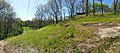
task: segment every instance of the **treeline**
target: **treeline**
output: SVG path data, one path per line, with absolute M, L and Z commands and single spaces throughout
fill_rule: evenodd
M 93 1 L 87 0 L 47 0 L 49 1 L 45 4 L 41 4 L 37 6 L 37 10 L 35 16 L 35 18 L 31 21 L 35 24 L 32 25 L 36 28 L 39 28 L 43 26 L 56 23 L 61 22 L 65 20 L 72 19 L 74 19 L 74 15 L 76 15 L 76 13 L 86 14 L 86 16 L 93 14 L 94 15 L 98 13 L 102 15 L 104 15 L 106 13 L 112 13 L 116 14 L 120 12 L 120 1 L 118 0 L 111 0 L 109 1 L 113 1 L 112 5 L 110 6 L 106 4 L 105 4 L 102 2 L 106 0 L 91 0 Z M 66 17 L 67 16 L 69 17 Z
M 46 19 L 43 20 L 35 18 L 31 21 L 32 20 L 22 21 L 22 26 L 25 27 L 29 27 L 34 30 L 38 29 L 51 24 L 53 24 L 55 23 L 51 21 L 53 20 L 46 20 L 48 19 L 44 20 Z
M 18 18 L 16 18 L 16 14 L 13 10 L 13 6 L 12 8 L 11 5 L 4 0 L 0 0 L 0 40 L 4 39 L 8 37 L 15 36 L 15 35 L 22 34 L 23 30 L 22 29 L 22 24 L 21 26 L 22 21 Z

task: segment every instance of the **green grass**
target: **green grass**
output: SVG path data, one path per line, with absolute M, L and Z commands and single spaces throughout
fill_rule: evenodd
M 70 49 L 74 49 L 73 53 L 74 52 L 80 52 L 80 50 L 78 49 L 76 44 L 83 43 L 81 42 L 87 41 L 85 40 L 98 36 L 93 33 L 96 29 L 94 28 L 86 27 L 79 25 L 85 22 L 105 22 L 103 23 L 112 22 L 120 22 L 120 15 L 106 15 L 104 16 L 90 16 L 83 18 L 82 18 L 79 16 L 76 17 L 80 19 L 74 20 L 72 20 L 57 24 L 58 25 L 50 25 L 42 28 L 38 30 L 33 31 L 29 28 L 27 27 L 23 27 L 26 32 L 27 30 L 27 32 L 21 35 L 9 38 L 4 41 L 6 41 L 10 44 L 9 45 L 17 46 L 19 45 L 23 48 L 27 48 L 28 46 L 32 46 L 36 48 L 38 48 L 38 50 L 43 50 L 40 52 L 49 52 L 53 53 L 57 52 L 64 53 L 64 52 L 69 50 Z M 66 24 L 64 23 L 68 23 L 70 25 L 67 27 L 63 26 Z M 100 47 L 103 48 L 105 47 Z
M 95 51 L 95 53 L 105 53 L 105 50 L 109 48 L 110 48 L 110 46 L 114 43 L 119 42 L 120 38 L 119 36 L 114 37 L 116 38 L 109 38 L 98 47 Z
M 29 27 L 23 27 L 24 32 L 27 32 L 33 30 Z
M 9 40 L 11 44 L 16 45 L 22 45 L 24 48 L 24 46 L 28 46 L 32 45 L 38 48 L 42 48 L 40 49 L 44 48 L 44 50 L 49 50 L 51 48 L 55 48 L 60 49 L 56 47 L 60 46 L 58 47 L 63 47 L 64 44 L 66 45 L 66 44 L 70 42 L 69 40 L 71 39 L 69 39 L 71 35 L 74 31 L 74 29 L 72 27 L 64 28 L 61 26 L 57 27 L 59 26 L 55 26 L 51 25 L 52 26 L 48 26 L 43 28 L 39 30 L 26 32 L 26 33 L 19 36 L 13 37 L 6 40 Z M 63 45 L 60 44 L 64 43 Z M 63 40 L 65 41 L 60 41 Z M 63 42 L 66 41 L 68 42 Z
M 78 37 L 82 37 L 80 39 L 80 41 L 84 41 L 88 39 L 90 37 L 95 36 L 89 33 L 87 29 L 82 29 L 85 31 L 81 31 L 77 30 L 71 25 L 67 27 L 61 26 L 62 25 L 53 26 L 55 25 L 50 25 L 35 31 L 31 31 L 27 32 L 26 33 L 19 36 L 13 37 L 6 39 L 6 41 L 9 41 L 9 46 L 10 44 L 13 45 L 17 45 L 15 46 L 19 45 L 23 47 L 24 48 L 26 48 L 28 46 L 33 46 L 37 48 L 39 48 L 39 50 L 43 49 L 45 53 L 46 52 L 51 52 L 51 53 L 56 51 L 59 52 L 59 51 L 62 52 L 66 52 L 64 51 L 69 49 L 68 48 L 74 49 L 73 48 L 76 46 L 71 46 L 69 45 L 74 45 L 73 42 L 74 44 L 76 40 L 75 40 L 76 38 L 79 39 Z M 87 35 L 85 36 L 81 36 L 82 34 Z

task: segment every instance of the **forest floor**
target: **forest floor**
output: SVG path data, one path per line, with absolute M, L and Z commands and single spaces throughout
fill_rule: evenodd
M 27 30 L 26 33 L 22 34 L 18 36 L 8 38 L 3 41 L 0 41 L 0 52 L 5 53 L 3 52 L 10 53 L 41 53 L 39 52 L 46 53 L 78 53 L 82 52 L 85 53 L 120 53 L 120 21 L 120 15 L 112 15 L 110 16 L 103 16 L 105 17 L 97 16 L 90 16 L 86 18 L 83 18 L 77 19 L 82 16 L 79 16 L 75 18 L 78 20 L 72 20 L 60 23 L 59 23 L 56 25 L 50 25 L 37 30 L 32 31 Z M 24 28 L 27 29 L 29 28 Z

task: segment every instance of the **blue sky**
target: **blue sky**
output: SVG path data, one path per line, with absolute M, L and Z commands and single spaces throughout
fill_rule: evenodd
M 103 0 L 104 5 L 105 4 L 108 4 L 109 6 L 112 5 L 113 0 Z M 96 0 L 95 0 L 95 1 L 99 2 Z M 89 0 L 92 1 L 94 0 Z
M 35 6 L 37 6 L 38 5 L 37 2 L 39 2 L 39 4 L 45 4 L 47 2 L 47 0 L 36 0 L 36 2 L 35 2 L 35 0 L 30 0 L 30 5 L 29 5 L 29 12 L 28 12 L 28 0 L 9 0 L 10 4 L 12 5 L 12 7 L 14 7 L 14 10 L 17 14 L 18 17 L 20 17 L 21 19 L 25 21 L 25 20 L 32 20 L 32 18 L 34 17 L 35 11 L 36 9 Z M 34 2 L 36 3 L 35 5 L 34 5 Z M 28 12 L 28 16 L 27 16 L 27 12 Z M 33 7 L 34 6 L 34 7 Z
M 35 11 L 35 7 L 32 6 L 36 6 L 39 4 L 43 4 L 47 3 L 47 0 L 37 0 L 35 1 L 36 5 L 34 5 L 34 2 L 35 0 L 31 0 L 30 0 L 29 11 L 28 15 L 27 17 L 28 7 L 28 0 L 9 0 L 10 4 L 14 7 L 14 11 L 18 14 L 16 15 L 21 18 L 21 19 L 25 21 L 26 20 L 32 20 L 33 16 L 34 18 Z M 106 4 L 111 5 L 113 1 L 114 0 L 103 0 L 103 3 Z M 37 1 L 40 3 L 37 4 Z M 91 0 L 91 1 L 92 1 L 93 0 Z

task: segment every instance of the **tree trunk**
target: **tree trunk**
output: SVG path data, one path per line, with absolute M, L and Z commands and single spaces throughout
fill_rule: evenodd
M 64 16 L 64 21 L 65 19 L 65 12 L 63 12 Z
M 53 14 L 53 18 L 52 21 L 54 25 L 54 16 Z
M 57 25 L 58 21 L 57 14 L 55 15 L 56 23 Z
M 103 14 L 103 5 L 102 0 L 100 0 L 101 4 L 102 16 Z
M 71 18 L 72 20 L 72 15 L 73 15 L 71 10 Z
M 115 0 L 114 1 L 114 14 L 116 14 L 115 4 L 116 6 L 115 1 Z
M 61 1 L 59 1 L 60 3 L 60 13 L 61 23 L 63 19 L 62 18 L 62 5 Z
M 84 14 L 84 9 L 85 11 L 84 6 L 84 0 L 82 0 L 83 9 L 82 7 L 83 12 Z
M 114 0 L 114 14 L 116 14 L 116 11 L 118 0 Z
M 95 0 L 93 0 L 93 15 L 95 15 L 95 3 L 94 5 Z
M 86 0 L 86 16 L 88 16 L 88 0 Z

